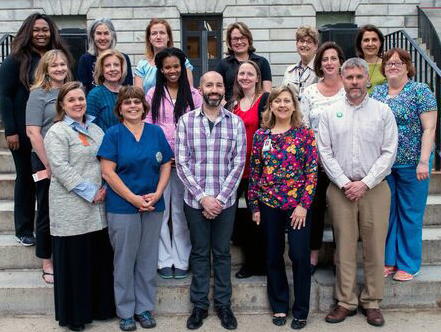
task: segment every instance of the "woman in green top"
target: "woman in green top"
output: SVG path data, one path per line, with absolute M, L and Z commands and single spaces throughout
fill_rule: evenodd
M 370 94 L 375 86 L 380 85 L 386 82 L 386 79 L 381 72 L 381 67 L 384 42 L 384 37 L 381 31 L 374 25 L 369 24 L 361 27 L 357 35 L 355 45 L 356 43 L 356 52 L 359 57 L 364 59 L 368 63 L 369 69 L 368 94 Z

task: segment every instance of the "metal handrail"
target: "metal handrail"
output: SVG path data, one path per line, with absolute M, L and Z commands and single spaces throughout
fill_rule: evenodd
M 439 171 L 441 166 L 440 147 L 441 147 L 440 126 L 441 106 L 439 101 L 441 100 L 441 71 L 437 65 L 421 48 L 410 36 L 405 30 L 399 30 L 385 36 L 385 41 L 384 45 L 386 51 L 392 48 L 397 47 L 407 50 L 410 54 L 415 68 L 415 73 L 414 80 L 420 82 L 426 83 L 434 93 L 436 97 L 438 114 L 435 140 L 437 153 L 435 153 L 435 170 Z
M 11 50 L 11 46 L 14 36 L 13 36 L 9 34 L 4 34 L 0 39 L 1 51 L 1 55 L 2 63 L 4 60 L 9 54 Z
M 427 15 L 421 7 L 417 6 L 418 20 L 418 38 L 421 38 L 422 42 L 426 44 L 430 52 L 434 59 L 434 61 L 441 69 L 441 42 L 437 32 L 435 28 Z

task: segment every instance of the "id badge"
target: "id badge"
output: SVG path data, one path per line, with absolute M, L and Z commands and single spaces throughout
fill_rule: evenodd
M 263 152 L 267 152 L 270 151 L 271 147 L 271 138 L 267 138 L 264 143 L 262 150 Z

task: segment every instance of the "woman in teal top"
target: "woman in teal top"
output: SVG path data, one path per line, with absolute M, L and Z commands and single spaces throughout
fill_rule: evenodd
M 414 82 L 410 79 L 415 72 L 409 53 L 401 48 L 395 48 L 390 50 L 384 55 L 381 69 L 387 78 L 387 83 L 375 88 L 372 97 L 389 105 L 395 116 L 398 127 L 398 144 L 397 157 L 391 172 L 387 179 L 392 194 L 389 227 L 386 243 L 385 264 L 385 277 L 395 272 L 394 279 L 400 281 L 409 281 L 418 273 L 421 265 L 422 247 L 422 229 L 423 219 L 429 188 L 429 178 L 431 169 L 432 151 L 437 119 L 437 103 L 433 93 L 426 84 Z
M 144 59 L 140 60 L 135 70 L 134 86 L 143 88 L 145 95 L 151 88 L 155 87 L 157 68 L 155 62 L 155 58 L 158 53 L 167 47 L 174 47 L 172 30 L 168 22 L 163 19 L 153 18 L 146 27 L 145 36 L 146 50 Z M 193 77 L 192 73 L 193 67 L 187 58 L 185 64 L 187 71 L 187 75 L 190 86 L 193 86 Z

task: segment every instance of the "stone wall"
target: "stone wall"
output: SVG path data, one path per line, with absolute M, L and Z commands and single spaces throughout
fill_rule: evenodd
M 85 17 L 88 24 L 96 18 L 105 16 L 111 18 L 118 33 L 118 49 L 129 54 L 134 65 L 140 60 L 144 51 L 144 30 L 150 18 L 157 17 L 167 19 L 172 27 L 177 48 L 181 44 L 181 27 L 180 18 L 181 14 L 222 14 L 224 30 L 230 22 L 243 21 L 251 28 L 258 54 L 265 56 L 270 61 L 274 78 L 274 84 L 279 84 L 286 66 L 298 60 L 294 39 L 296 27 L 303 24 L 316 25 L 316 12 L 354 12 L 356 24 L 361 25 L 369 23 L 377 25 L 385 34 L 403 28 L 412 36 L 416 38 L 417 30 L 416 4 L 435 5 L 438 1 L 396 0 L 237 0 L 140 0 L 133 1 L 118 0 L 2 0 L 0 4 L 0 36 L 6 33 L 15 34 L 22 22 L 30 13 L 38 11 L 57 16 L 72 15 Z

